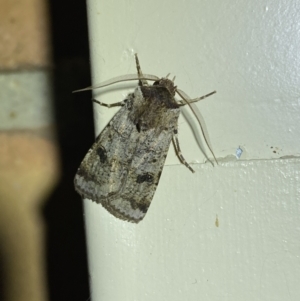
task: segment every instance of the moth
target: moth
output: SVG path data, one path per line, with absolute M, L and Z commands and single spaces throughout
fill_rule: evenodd
M 137 55 L 135 55 L 137 75 L 126 75 L 111 79 L 96 86 L 74 91 L 75 92 L 99 88 L 123 81 L 138 80 L 138 85 L 133 92 L 128 94 L 123 101 L 111 104 L 106 104 L 94 99 L 97 104 L 108 107 L 121 106 L 119 110 L 100 134 L 84 158 L 76 174 L 74 182 L 76 191 L 83 197 L 99 203 L 113 215 L 120 219 L 135 223 L 140 222 L 146 215 L 160 179 L 164 163 L 172 140 L 176 153 L 180 161 L 193 172 L 194 171 L 184 158 L 181 152 L 178 139 L 178 121 L 181 106 L 189 105 L 195 114 L 195 109 L 191 104 L 212 95 L 215 91 L 195 99 L 191 99 L 174 85 L 174 81 L 166 77 L 160 78 L 153 75 L 143 75 Z M 176 93 L 183 99 L 178 101 L 174 98 Z M 205 137 L 202 127 L 200 123 L 202 132 L 210 150 L 215 157 Z M 153 85 L 149 85 L 147 80 L 154 81 Z

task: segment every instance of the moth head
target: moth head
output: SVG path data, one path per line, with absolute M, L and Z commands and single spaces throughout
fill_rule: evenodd
M 175 96 L 176 89 L 177 87 L 175 86 L 173 81 L 167 78 L 162 78 L 159 80 L 154 82 L 153 85 L 157 85 L 162 86 L 168 89 L 168 90 L 172 96 Z

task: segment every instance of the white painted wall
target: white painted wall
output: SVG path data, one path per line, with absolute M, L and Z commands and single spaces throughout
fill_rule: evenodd
M 197 169 L 195 175 L 180 164 L 171 147 L 159 186 L 145 219 L 137 225 L 118 220 L 105 211 L 102 207 L 88 200 L 84 200 L 92 300 L 119 301 L 195 300 L 208 301 L 299 300 L 300 292 L 300 186 L 299 181 L 300 159 L 300 57 L 300 2 L 296 0 L 253 1 L 219 1 L 215 0 L 189 1 L 110 1 L 88 0 L 92 75 L 94 84 L 115 76 L 135 72 L 134 53 L 138 52 L 143 72 L 163 76 L 169 73 L 176 76 L 176 84 L 193 98 L 217 90 L 217 94 L 197 104 L 205 119 L 214 151 L 221 164 L 214 168 L 205 161 L 190 127 L 184 117 L 179 120 L 179 136 L 184 157 Z M 108 89 L 95 92 L 95 96 L 105 102 L 119 102 L 137 84 L 132 82 Z M 95 120 L 98 133 L 107 123 L 117 110 L 95 106 Z M 244 151 L 239 161 L 234 155 L 239 146 Z

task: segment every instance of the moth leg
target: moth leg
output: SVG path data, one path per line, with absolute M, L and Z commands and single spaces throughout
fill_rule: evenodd
M 135 54 L 135 58 L 137 71 L 139 80 L 139 86 L 149 86 L 147 81 L 142 78 L 144 78 L 139 62 L 138 56 L 139 55 Z
M 178 132 L 176 128 L 174 131 L 173 137 L 172 138 L 175 150 L 176 153 L 179 159 L 190 171 L 194 173 L 195 172 L 192 168 L 187 162 L 183 156 L 181 152 L 180 145 L 179 147 Z
M 123 106 L 125 103 L 123 99 L 123 101 L 110 104 L 104 103 L 99 101 L 95 99 L 92 99 L 92 101 L 102 106 L 109 107 L 107 108 L 118 106 Z
M 180 95 L 183 99 L 187 100 L 186 101 L 185 101 L 181 100 L 180 100 L 178 105 L 181 106 L 187 105 L 187 103 L 185 102 L 188 101 L 188 103 L 192 103 L 197 102 L 212 95 L 216 93 L 216 91 L 214 91 L 210 93 L 205 95 L 198 98 L 192 99 L 186 99 L 184 98 Z

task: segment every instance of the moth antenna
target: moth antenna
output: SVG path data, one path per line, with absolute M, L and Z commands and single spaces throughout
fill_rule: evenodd
M 102 88 L 113 84 L 126 81 L 139 80 L 140 80 L 139 76 L 136 74 L 126 74 L 128 75 L 124 75 L 113 78 L 110 79 L 101 83 L 85 88 L 73 91 L 73 93 L 91 90 Z M 146 74 L 144 76 L 143 74 L 143 79 L 147 80 L 156 81 L 160 79 L 160 78 L 154 75 Z
M 148 84 L 146 80 L 144 78 L 140 65 L 137 53 L 135 55 L 136 66 L 139 80 L 139 85 L 142 86 L 148 86 Z
M 217 164 L 218 164 L 218 162 L 216 158 L 212 149 L 211 144 L 209 140 L 208 134 L 204 120 L 200 112 L 196 106 L 189 101 L 191 100 L 190 98 L 186 93 L 178 89 L 176 89 L 176 91 L 178 94 L 190 108 L 197 120 L 200 126 L 202 134 L 204 138 L 206 144 L 213 157 Z M 203 97 L 203 98 L 201 96 L 199 100 L 211 95 L 217 92 L 214 92 L 216 91 L 213 92 L 208 94 Z M 213 166 L 213 164 L 209 158 L 207 158 L 210 162 Z M 202 118 L 202 123 L 201 121 Z
M 176 76 L 174 76 L 172 80 L 173 84 L 176 78 Z

